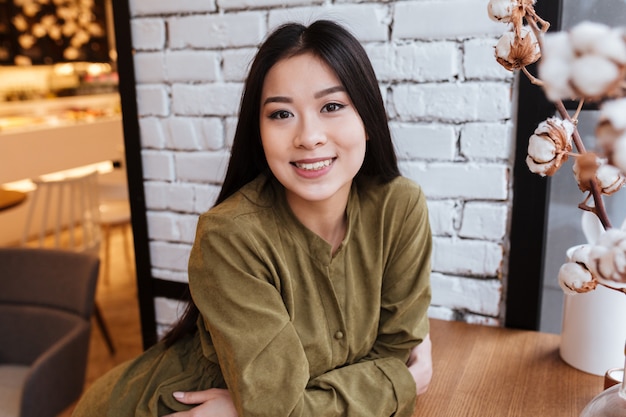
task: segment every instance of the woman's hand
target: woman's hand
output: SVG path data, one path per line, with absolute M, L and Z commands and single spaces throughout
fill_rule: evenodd
M 229 391 L 225 389 L 212 388 L 204 391 L 184 392 L 176 392 L 172 394 L 179 402 L 190 405 L 198 405 L 187 411 L 174 413 L 163 417 L 238 417 L 238 415 L 231 397 Z
M 421 343 L 412 349 L 407 364 L 409 370 L 416 384 L 416 391 L 417 395 L 424 394 L 427 390 L 431 380 L 433 372 L 431 351 L 432 347 L 430 336 L 428 334 Z

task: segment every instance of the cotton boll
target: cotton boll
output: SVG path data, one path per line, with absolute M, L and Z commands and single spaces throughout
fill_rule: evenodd
M 496 60 L 505 68 L 510 71 L 522 68 L 535 62 L 540 58 L 541 54 L 540 48 L 534 32 L 527 27 L 521 27 L 519 33 L 513 32 L 507 32 L 501 37 L 496 45 L 495 50 Z
M 554 33 L 548 33 L 544 35 L 543 50 L 546 57 L 550 59 L 559 59 L 567 61 L 571 61 L 575 56 L 575 52 L 567 32 L 558 32 Z
M 573 262 L 570 262 L 563 264 L 559 270 L 558 276 L 559 284 L 564 293 L 569 294 L 585 293 L 594 290 L 597 284 L 594 279 L 590 271 L 581 264 Z
M 599 238 L 597 243 L 591 248 L 590 255 L 590 264 L 595 277 L 603 284 L 618 287 L 626 287 L 626 232 L 619 229 L 607 229 Z
M 598 55 L 585 55 L 573 61 L 571 69 L 571 80 L 576 89 L 583 95 L 588 98 L 599 98 L 606 93 L 616 82 L 620 73 L 618 66 L 613 62 L 605 58 Z
M 531 172 L 536 173 L 542 176 L 552 176 L 568 158 L 568 154 L 572 149 L 572 137 L 574 126 L 571 122 L 553 117 L 540 123 L 529 140 L 526 162 Z
M 556 148 L 554 142 L 548 137 L 537 135 L 532 135 L 529 140 L 528 154 L 532 156 L 533 160 L 539 163 L 545 163 L 549 162 L 553 160 L 556 154 Z
M 582 54 L 594 53 L 598 45 L 602 43 L 610 32 L 611 28 L 604 24 L 587 21 L 584 21 L 573 27 L 569 32 L 569 38 L 577 53 Z
M 607 164 L 604 160 L 603 162 L 599 167 L 596 173 L 596 176 L 600 187 L 603 194 L 610 195 L 620 190 L 624 186 L 626 179 L 620 172 L 618 168 Z
M 575 97 L 575 93 L 569 83 L 571 64 L 575 57 L 574 52 L 567 33 L 563 32 L 545 34 L 543 45 L 543 59 L 539 62 L 538 72 L 539 77 L 544 83 L 544 90 L 549 100 L 554 101 L 562 99 L 570 99 Z
M 571 29 L 569 33 L 570 40 L 577 54 L 597 54 L 619 63 L 626 63 L 626 43 L 624 40 L 622 31 L 619 29 L 613 29 L 606 25 L 598 23 L 588 22 L 582 22 Z
M 626 176 L 626 134 L 624 134 L 614 143 L 612 159 L 612 163 Z
M 600 119 L 606 120 L 612 125 L 615 130 L 621 131 L 626 130 L 626 98 L 622 98 L 622 99 L 607 101 L 603 103 L 601 108 Z
M 489 18 L 497 22 L 508 23 L 511 21 L 512 14 L 518 2 L 515 0 L 490 0 L 487 7 Z
M 624 34 L 619 30 L 612 30 L 604 39 L 595 46 L 596 53 L 620 64 L 626 64 L 626 38 L 624 38 Z
M 554 101 L 565 99 L 573 99 L 576 95 L 569 82 L 569 75 L 571 67 L 570 63 L 566 61 L 551 60 L 543 62 L 540 66 L 540 78 L 544 83 L 543 88 L 546 95 L 549 100 Z
M 515 35 L 514 32 L 505 32 L 502 36 L 498 41 L 495 47 L 495 54 L 497 58 L 505 59 L 509 56 L 514 38 Z
M 582 263 L 582 264 L 586 265 L 588 264 L 591 247 L 589 244 L 581 244 L 568 249 L 567 254 L 568 262 Z

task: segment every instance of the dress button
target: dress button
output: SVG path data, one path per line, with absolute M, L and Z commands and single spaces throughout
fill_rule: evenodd
M 344 336 L 343 332 L 341 331 L 337 331 L 334 336 L 336 340 L 337 338 L 338 340 L 343 338 Z

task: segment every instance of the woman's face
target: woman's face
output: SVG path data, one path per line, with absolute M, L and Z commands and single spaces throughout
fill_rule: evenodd
M 325 62 L 311 54 L 306 53 L 278 61 L 268 72 L 263 86 L 260 113 L 260 132 L 266 159 L 273 174 L 285 188 L 290 205 L 325 201 L 345 206 L 352 181 L 363 163 L 366 149 L 366 135 L 363 123 L 343 86 L 333 71 Z

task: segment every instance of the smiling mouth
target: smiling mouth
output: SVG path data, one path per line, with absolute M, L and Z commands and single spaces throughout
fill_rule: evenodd
M 325 168 L 329 166 L 333 163 L 334 159 L 326 159 L 328 160 L 319 161 L 311 163 L 304 163 L 294 162 L 293 165 L 300 169 L 302 169 L 308 171 L 314 171 L 319 170 Z

